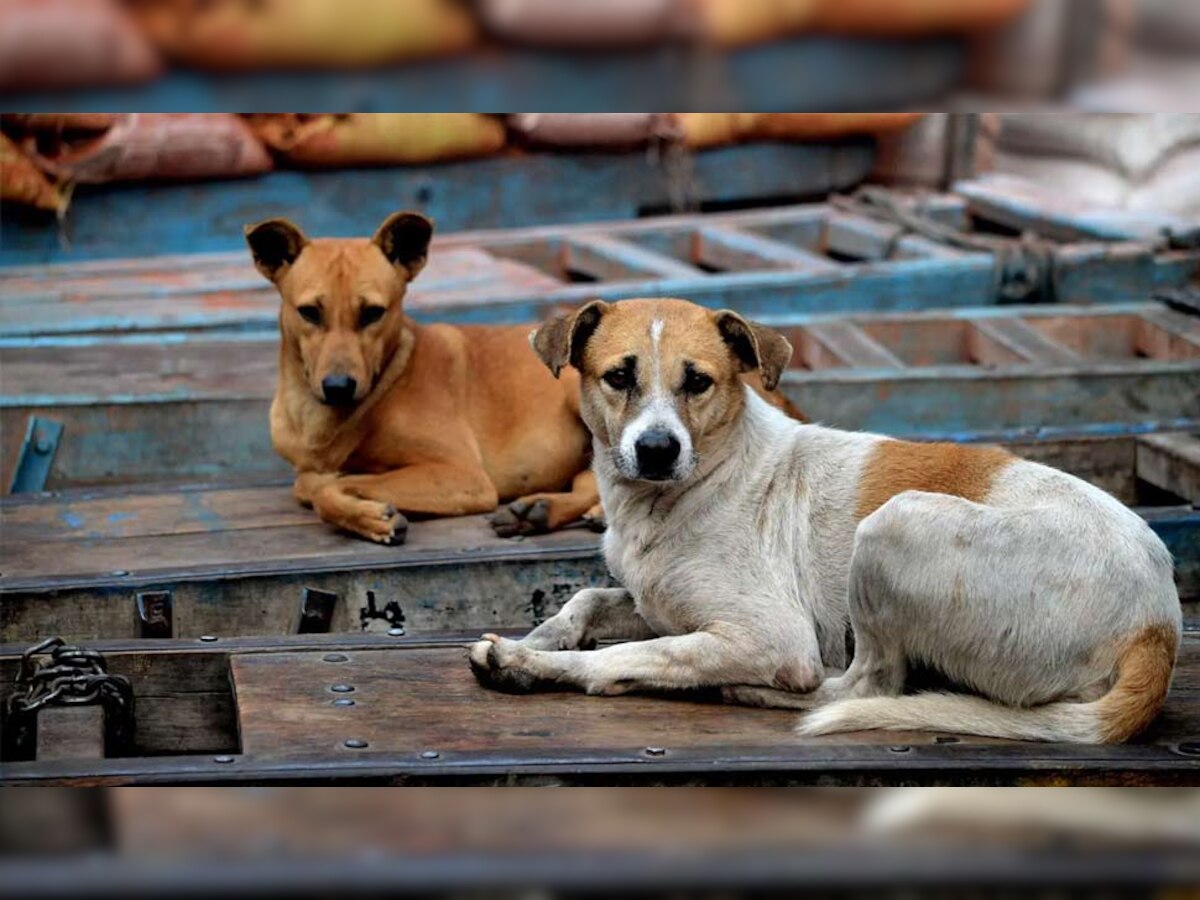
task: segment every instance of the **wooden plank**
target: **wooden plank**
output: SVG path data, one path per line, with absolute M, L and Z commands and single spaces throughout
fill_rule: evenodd
M 564 269 L 583 272 L 599 280 L 638 280 L 668 278 L 703 278 L 704 272 L 679 260 L 651 251 L 630 242 L 596 233 L 575 235 L 563 241 L 561 263 Z
M 835 211 L 827 218 L 823 247 L 852 258 L 871 261 L 890 259 L 915 259 L 922 258 L 955 259 L 967 255 L 961 250 L 944 245 L 920 236 L 907 233 L 902 227 L 885 223 L 857 214 Z
M 105 755 L 105 716 L 103 706 L 46 707 L 38 711 L 37 717 L 36 758 L 41 761 L 68 760 L 94 760 L 103 759 Z
M 1074 364 L 1080 362 L 1080 354 L 1057 342 L 1019 318 L 991 318 L 973 323 L 973 327 L 994 341 L 1009 349 L 1023 359 L 1030 362 L 1048 365 Z
M 763 269 L 780 269 L 822 274 L 837 272 L 839 265 L 828 258 L 800 247 L 767 238 L 749 231 L 726 226 L 707 226 L 696 231 L 692 238 L 692 257 L 702 264 L 722 271 L 737 271 Z
M 904 362 L 852 323 L 841 321 L 827 321 L 811 324 L 804 329 L 808 336 L 817 342 L 848 366 L 863 368 L 884 368 L 899 369 L 904 367 Z M 804 356 L 807 361 L 815 357 L 811 351 Z M 810 366 L 810 368 L 820 368 L 824 366 Z
M 1156 434 L 1138 437 L 1136 464 L 1138 478 L 1200 506 L 1200 438 L 1186 434 Z
M 422 166 L 316 172 L 280 171 L 255 178 L 188 184 L 149 184 L 81 187 L 74 196 L 69 223 L 70 244 L 60 241 L 57 229 L 42 219 L 6 215 L 0 225 L 0 265 L 92 259 L 106 256 L 237 250 L 242 246 L 241 224 L 273 216 L 291 217 L 313 235 L 368 235 L 396 208 L 418 208 L 432 217 L 444 233 L 482 227 L 509 227 L 633 218 L 645 207 L 669 210 L 677 199 L 671 169 L 638 153 L 581 153 L 515 154 Z M 821 194 L 858 184 L 870 168 L 874 154 L 873 143 L 868 140 L 837 144 L 757 144 L 720 148 L 696 154 L 691 166 L 691 202 L 714 203 Z

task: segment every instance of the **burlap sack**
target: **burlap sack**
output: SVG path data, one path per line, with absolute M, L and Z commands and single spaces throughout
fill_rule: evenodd
M 1079 113 L 1068 116 L 1032 113 L 1008 113 L 1001 115 L 997 147 L 1001 152 L 1047 157 L 1059 157 L 1087 161 L 1127 178 L 1145 179 L 1168 157 L 1186 147 L 1200 144 L 1200 114 Z
M 740 46 L 787 37 L 802 32 L 812 25 L 823 0 L 689 0 L 693 5 L 694 14 L 698 20 L 697 30 L 709 43 L 725 47 Z
M 906 128 L 921 118 L 919 113 L 678 113 L 683 143 L 696 149 L 746 141 L 809 141 L 832 140 L 855 135 L 876 135 Z
M 98 137 L 89 137 L 79 141 L 65 141 L 39 154 L 39 165 L 64 179 L 81 183 L 94 183 L 154 179 L 196 179 L 231 177 L 260 173 L 271 169 L 271 158 L 242 120 L 233 114 L 122 114 Z
M 508 126 L 522 143 L 530 146 L 568 149 L 587 148 L 627 148 L 641 146 L 657 138 L 670 138 L 677 129 L 674 117 L 669 114 L 645 113 L 516 113 L 508 116 Z
M 7 126 L 25 131 L 44 132 L 59 132 L 74 131 L 91 132 L 102 131 L 110 127 L 120 115 L 113 113 L 48 113 L 6 114 L 0 115 L 0 120 Z
M 1018 15 L 1030 4 L 1031 0 L 820 0 L 812 22 L 813 29 L 848 34 L 911 36 L 953 33 L 959 34 L 1001 26 Z
M 682 21 L 680 0 L 479 0 L 477 7 L 484 24 L 493 35 L 512 42 L 541 46 L 594 47 L 630 46 L 661 41 L 675 36 Z
M 162 50 L 178 62 L 214 70 L 243 70 L 273 68 L 340 68 L 376 65 L 450 53 L 469 47 L 478 35 L 474 20 L 458 0 L 208 0 L 202 4 L 187 0 L 134 0 L 135 8 L 143 26 Z
M 0 132 L 0 204 L 14 203 L 59 213 L 65 204 L 65 199 L 58 190 L 20 149 L 17 145 L 6 136 Z
M 151 78 L 160 71 L 159 55 L 116 0 L 4 0 L 0 7 L 0 90 L 21 90 L 81 87 L 133 82 Z
M 248 116 L 251 127 L 264 143 L 290 164 L 309 167 L 338 167 L 376 165 L 416 164 L 487 155 L 499 151 L 506 142 L 505 125 L 499 118 L 490 115 L 459 113 L 410 114 L 398 113 L 375 114 L 265 114 Z

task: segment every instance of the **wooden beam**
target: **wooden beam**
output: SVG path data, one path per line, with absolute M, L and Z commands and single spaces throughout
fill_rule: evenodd
M 1147 434 L 1137 440 L 1136 471 L 1139 478 L 1161 489 L 1181 497 L 1194 504 L 1200 504 L 1200 439 L 1192 434 Z
M 964 256 L 964 252 L 917 235 L 905 233 L 901 227 L 854 214 L 834 211 L 827 219 L 825 241 L 827 248 L 851 257 L 868 261 L 880 261 L 890 259 L 957 258 Z
M 831 320 L 826 322 L 814 322 L 805 327 L 806 333 L 849 366 L 859 368 L 904 368 L 903 361 L 851 322 Z M 811 366 L 816 368 L 825 366 Z
M 708 226 L 695 231 L 692 241 L 692 257 L 700 263 L 725 271 L 780 269 L 823 274 L 836 273 L 841 267 L 828 258 L 803 248 L 770 239 L 754 233 L 731 227 L 716 227 Z
M 972 326 L 982 334 L 1030 362 L 1046 365 L 1074 365 L 1080 363 L 1081 357 L 1075 351 L 1052 339 L 1023 320 L 1015 317 L 999 318 L 982 318 L 971 321 Z
M 706 275 L 702 270 L 678 260 L 652 251 L 630 242 L 600 234 L 587 234 L 570 237 L 563 242 L 561 264 L 565 270 L 577 270 L 606 281 L 669 278 L 702 278 Z

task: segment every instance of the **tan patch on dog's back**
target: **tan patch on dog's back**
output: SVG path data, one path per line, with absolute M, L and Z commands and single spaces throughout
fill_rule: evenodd
M 947 443 L 917 443 L 885 439 L 875 446 L 867 457 L 860 478 L 856 515 L 860 520 L 871 514 L 894 496 L 905 491 L 913 490 L 957 496 L 977 502 L 985 501 L 996 476 L 1017 458 L 999 448 L 973 447 Z

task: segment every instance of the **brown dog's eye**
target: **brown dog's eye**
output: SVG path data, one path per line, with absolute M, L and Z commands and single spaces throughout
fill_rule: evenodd
M 386 308 L 381 306 L 373 305 L 365 305 L 361 307 L 359 315 L 359 327 L 364 328 L 368 327 L 380 321 L 386 313 Z
M 709 375 L 692 369 L 688 369 L 683 384 L 683 391 L 690 395 L 699 395 L 704 393 L 713 385 L 713 380 Z
M 626 367 L 611 369 L 602 376 L 604 381 L 615 390 L 622 391 L 626 390 L 631 386 L 632 380 L 632 376 Z
M 322 321 L 322 316 L 320 306 L 309 304 L 297 307 L 298 314 L 307 322 L 314 325 L 320 325 Z

